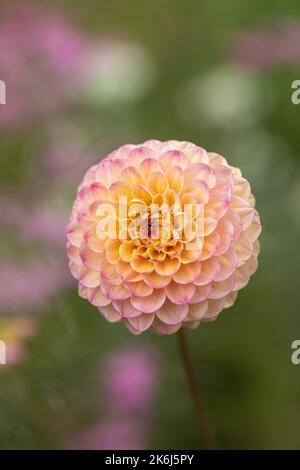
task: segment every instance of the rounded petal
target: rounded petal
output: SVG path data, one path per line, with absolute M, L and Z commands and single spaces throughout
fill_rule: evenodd
M 257 240 L 261 232 L 262 228 L 260 221 L 260 219 L 258 214 L 255 210 L 255 213 L 254 218 L 252 222 L 246 230 L 245 232 L 244 232 L 248 239 L 253 242 Z
M 185 181 L 196 179 L 199 179 L 203 181 L 209 189 L 212 189 L 216 184 L 216 176 L 214 171 L 209 165 L 201 163 L 196 163 L 189 165 L 184 172 Z
M 173 303 L 177 305 L 180 305 L 185 304 L 189 302 L 193 296 L 196 290 L 196 287 L 192 284 L 183 285 L 181 284 L 177 284 L 176 282 L 172 281 L 165 289 L 165 291 L 169 300 Z
M 141 174 L 136 168 L 132 166 L 128 166 L 122 171 L 120 176 L 120 180 L 126 182 L 130 185 L 132 186 L 141 185 L 145 183 L 143 176 Z
M 111 304 L 110 305 L 103 307 L 102 306 L 100 310 L 99 308 L 100 313 L 105 317 L 105 319 L 111 323 L 115 323 L 121 320 L 121 316 L 117 313 Z
M 212 209 L 218 214 L 218 218 L 222 218 L 225 214 L 229 206 L 230 202 L 230 198 L 226 193 L 222 192 L 219 190 L 212 190 L 211 192 L 210 190 L 209 198 L 208 207 Z
M 79 223 L 75 220 L 68 225 L 66 234 L 67 236 L 68 241 L 73 245 L 79 248 L 82 242 L 83 238 L 83 231 Z
M 210 283 L 215 280 L 220 270 L 220 264 L 217 258 L 213 257 L 210 258 L 201 262 L 201 270 L 199 276 L 194 280 L 194 284 L 198 286 L 203 286 Z
M 98 287 L 100 284 L 100 273 L 92 270 L 84 266 L 80 269 L 79 274 L 79 281 L 80 283 L 83 287 L 92 288 Z
M 80 253 L 80 257 L 84 265 L 85 265 L 89 268 L 94 271 L 100 272 L 101 270 L 101 262 L 102 262 L 100 254 L 93 251 L 88 248 L 85 244 L 86 243 L 82 243 L 79 253 Z
M 216 234 L 218 235 L 219 239 L 218 245 L 216 250 L 215 251 L 214 256 L 219 256 L 223 254 L 232 246 L 234 242 L 235 230 L 234 226 L 230 220 L 227 220 L 225 217 L 219 221 L 216 230 Z
M 119 260 L 120 258 L 119 251 L 121 244 L 122 243 L 118 240 L 114 240 L 106 239 L 104 245 L 104 253 L 106 258 L 109 263 L 116 264 Z
M 148 177 L 147 182 L 147 187 L 151 190 L 153 194 L 163 194 L 168 188 L 168 182 L 166 178 L 163 173 L 159 172 L 155 172 Z
M 181 305 L 175 305 L 172 303 L 167 299 L 160 309 L 156 311 L 156 315 L 160 320 L 168 325 L 175 325 L 179 323 L 187 316 L 189 309 L 188 305 L 187 304 Z
M 182 325 L 187 328 L 190 329 L 195 329 L 199 326 L 200 322 L 201 321 L 184 321 Z
M 185 320 L 188 321 L 198 321 L 202 319 L 205 315 L 207 313 L 209 302 L 208 300 L 206 300 L 190 305 L 189 306 L 189 311 L 188 315 Z
M 157 318 L 155 318 L 152 324 L 151 328 L 154 333 L 161 335 L 170 335 L 175 333 L 181 328 L 182 324 L 181 322 L 176 325 L 168 325 Z
M 122 317 L 129 318 L 135 317 L 141 315 L 141 313 L 132 306 L 131 302 L 127 299 L 128 300 L 113 300 L 112 304 L 114 308 Z
M 215 320 L 218 315 L 223 309 L 226 303 L 226 297 L 225 297 L 215 300 L 210 299 L 208 303 L 208 308 L 206 314 L 203 316 L 202 321 L 210 321 Z
M 104 252 L 104 242 L 105 240 L 99 238 L 97 235 L 96 225 L 93 224 L 85 231 L 84 236 L 84 240 L 86 244 L 87 247 L 94 252 L 101 254 Z
M 242 222 L 242 226 L 243 230 L 246 230 L 249 226 L 254 218 L 255 212 L 254 208 L 246 201 L 240 197 L 238 196 L 233 196 L 231 200 L 230 206 L 240 217 Z
M 130 293 L 125 287 L 123 284 L 115 285 L 113 285 L 103 281 L 101 286 L 103 292 L 105 296 L 111 300 L 124 300 L 129 298 L 130 297 Z
M 154 265 L 153 261 L 147 259 L 142 257 L 136 257 L 138 258 L 133 258 L 130 263 L 133 270 L 137 272 L 138 273 L 149 273 L 153 271 L 154 269 Z
M 226 296 L 227 295 L 232 291 L 235 284 L 235 276 L 233 275 L 227 279 L 223 281 L 217 282 L 213 282 L 211 291 L 209 295 L 210 300 L 211 299 L 219 299 Z
M 234 249 L 237 256 L 238 263 L 238 267 L 242 265 L 252 256 L 253 252 L 253 244 L 247 237 L 244 233 L 237 244 L 235 245 Z
M 179 193 L 182 191 L 184 180 L 183 172 L 181 168 L 176 166 L 171 166 L 173 167 L 168 167 L 165 172 L 165 174 L 168 184 L 169 188 Z
M 129 290 L 131 294 L 140 297 L 146 297 L 153 293 L 153 288 L 148 285 L 142 280 L 141 281 L 135 282 L 130 282 L 126 284 L 127 289 Z
M 197 261 L 187 264 L 182 264 L 179 269 L 174 275 L 173 277 L 174 281 L 178 283 L 179 284 L 187 284 L 191 283 L 196 279 L 197 279 L 200 274 L 201 268 L 201 262 Z
M 158 160 L 154 158 L 145 158 L 139 166 L 139 170 L 143 176 L 143 177 L 146 181 L 149 177 L 149 175 L 153 175 L 153 174 L 158 172 L 158 173 L 162 174 L 162 167 Z
M 190 300 L 189 303 L 192 304 L 197 304 L 207 299 L 209 296 L 211 292 L 212 288 L 212 284 L 208 284 L 204 286 L 197 286 L 195 289 L 194 295 L 193 296 Z
M 183 152 L 182 152 L 178 150 L 168 150 L 160 155 L 159 160 L 161 164 L 165 170 L 170 167 L 174 166 L 178 167 L 182 170 L 183 170 L 187 167 L 188 163 L 188 159 Z M 162 148 L 162 146 L 160 150 L 161 152 Z
M 154 314 L 149 314 L 143 313 L 145 314 L 140 314 L 139 316 L 128 318 L 124 321 L 127 326 L 129 325 L 132 327 L 135 332 L 135 334 L 139 334 L 149 329 L 151 326 L 153 322 L 154 318 Z
M 233 292 L 229 293 L 226 297 L 226 301 L 224 307 L 224 308 L 228 308 L 232 306 L 234 303 L 237 297 L 237 292 Z
M 133 270 L 130 264 L 131 263 L 124 262 L 120 260 L 116 266 L 116 271 L 118 276 L 121 281 L 131 282 L 135 282 L 143 280 L 143 274 L 137 272 Z
M 152 313 L 156 311 L 162 306 L 166 299 L 166 294 L 163 288 L 159 290 L 157 289 L 153 290 L 152 294 L 146 297 L 142 297 L 132 296 L 130 300 L 133 307 L 137 309 L 139 311 L 143 313 Z
M 223 281 L 227 279 L 233 274 L 237 267 L 238 263 L 238 258 L 236 253 L 233 249 L 229 249 L 225 254 L 218 257 L 217 259 L 219 263 L 220 267 L 219 271 L 215 279 L 215 281 Z
M 97 307 L 103 307 L 108 305 L 112 302 L 110 300 L 106 298 L 99 287 L 95 288 L 87 288 L 87 298 L 91 304 Z
M 171 282 L 172 278 L 172 276 L 163 276 L 158 274 L 154 271 L 155 272 L 148 273 L 143 275 L 143 278 L 146 284 L 155 289 L 160 289 L 165 287 Z
M 168 277 L 174 275 L 178 270 L 180 266 L 180 262 L 178 258 L 174 257 L 175 258 L 166 257 L 166 259 L 165 260 L 161 262 L 157 262 L 155 266 L 155 271 L 158 275 L 162 276 L 166 276 Z

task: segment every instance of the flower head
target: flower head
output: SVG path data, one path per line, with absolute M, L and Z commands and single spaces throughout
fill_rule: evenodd
M 214 320 L 223 308 L 230 307 L 234 303 L 238 290 L 245 286 L 256 269 L 259 250 L 258 238 L 261 228 L 259 217 L 254 207 L 255 201 L 248 182 L 242 176 L 240 170 L 229 166 L 225 158 L 215 153 L 210 153 L 189 142 L 151 140 L 139 145 L 125 145 L 111 153 L 98 164 L 88 170 L 78 191 L 67 232 L 67 250 L 71 272 L 79 283 L 79 295 L 98 308 L 105 318 L 111 322 L 123 321 L 130 331 L 135 334 L 151 329 L 160 334 L 172 334 L 184 326 L 195 329 L 201 321 Z

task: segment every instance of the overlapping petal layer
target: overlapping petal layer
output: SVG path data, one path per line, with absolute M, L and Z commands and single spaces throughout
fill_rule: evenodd
M 139 334 L 149 329 L 161 334 L 172 334 L 182 327 L 195 328 L 201 322 L 215 319 L 222 310 L 231 306 L 236 299 L 237 291 L 245 286 L 256 269 L 259 250 L 260 221 L 248 181 L 242 177 L 240 170 L 229 166 L 225 158 L 215 153 L 210 153 L 189 142 L 151 140 L 139 145 L 125 145 L 114 151 L 99 163 L 88 170 L 80 186 L 73 206 L 70 223 L 67 229 L 67 250 L 71 272 L 79 283 L 79 295 L 98 308 L 108 321 L 115 322 L 122 320 L 132 333 Z

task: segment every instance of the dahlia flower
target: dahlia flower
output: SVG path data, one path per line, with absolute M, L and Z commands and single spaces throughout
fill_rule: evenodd
M 67 250 L 71 272 L 79 284 L 79 295 L 96 307 L 109 322 L 123 321 L 132 334 L 139 334 L 149 329 L 164 335 L 175 333 L 182 327 L 195 328 L 202 321 L 214 320 L 223 309 L 232 306 L 239 290 L 245 286 L 256 269 L 259 250 L 258 238 L 261 230 L 259 215 L 254 207 L 255 203 L 248 181 L 242 177 L 240 170 L 229 165 L 225 158 L 215 153 L 211 153 L 189 142 L 151 140 L 139 145 L 125 145 L 112 152 L 99 163 L 88 170 L 78 190 L 67 231 Z

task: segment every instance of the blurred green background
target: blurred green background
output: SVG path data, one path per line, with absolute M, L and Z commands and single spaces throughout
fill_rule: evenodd
M 227 449 L 300 448 L 300 367 L 291 363 L 291 343 L 300 337 L 299 241 L 300 229 L 300 148 L 299 129 L 300 107 L 291 103 L 291 83 L 300 77 L 300 5 L 296 0 L 280 1 L 263 0 L 259 2 L 176 0 L 124 0 L 17 2 L 3 0 L 0 9 L 0 79 L 6 82 L 7 103 L 0 106 L 0 212 L 1 216 L 0 317 L 0 340 L 6 341 L 8 363 L 0 366 L 0 445 L 1 449 L 114 448 L 198 449 L 203 447 L 197 432 L 193 408 L 184 379 L 175 336 L 160 337 L 147 333 L 135 338 L 120 324 L 109 325 L 92 306 L 77 296 L 76 284 L 68 273 L 64 245 L 64 230 L 73 198 L 84 171 L 109 151 L 124 143 L 138 143 L 149 138 L 187 140 L 223 155 L 250 180 L 262 221 L 260 267 L 248 287 L 240 292 L 236 304 L 215 322 L 206 324 L 188 334 L 199 380 L 221 447 Z M 117 381 L 121 373 L 126 374 L 123 383 Z M 128 396 L 124 403 L 117 393 Z

